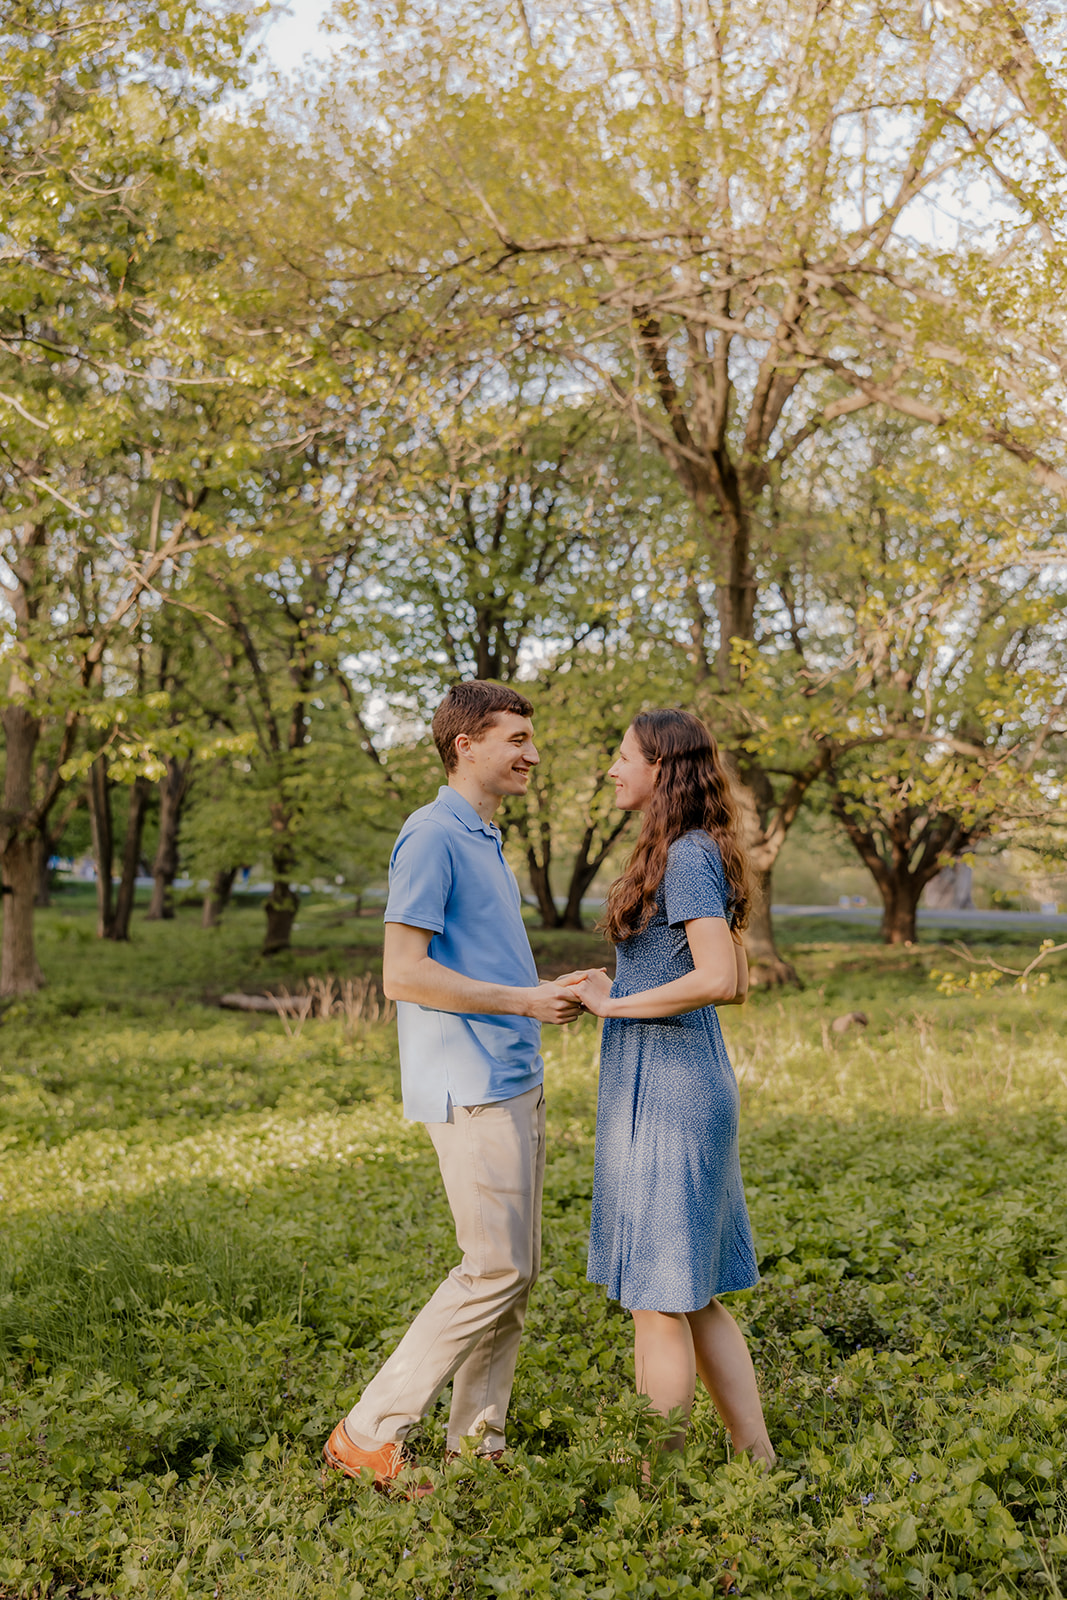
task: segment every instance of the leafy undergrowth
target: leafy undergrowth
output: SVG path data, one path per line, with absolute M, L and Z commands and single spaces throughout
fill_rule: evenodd
M 192 1002 L 204 968 L 191 925 L 155 929 L 134 951 L 105 951 L 65 934 L 42 946 L 78 1016 L 57 1005 L 53 989 L 3 1021 L 0 1289 L 0 1596 L 463 1597 L 796 1596 L 1054 1596 L 1067 1592 L 1067 1101 L 1060 978 L 1037 995 L 942 998 L 924 976 L 943 950 L 891 951 L 833 940 L 796 951 L 810 983 L 799 997 L 767 996 L 724 1018 L 744 1098 L 743 1161 L 764 1281 L 730 1303 L 752 1339 L 780 1464 L 769 1477 L 732 1458 L 707 1398 L 698 1399 L 687 1457 L 647 1490 L 638 1467 L 651 1424 L 633 1397 L 628 1318 L 584 1281 L 596 1075 L 593 1022 L 549 1041 L 551 1140 L 545 1204 L 545 1271 L 534 1297 L 516 1383 L 510 1473 L 471 1461 L 443 1468 L 443 1403 L 411 1442 L 437 1493 L 420 1503 L 384 1499 L 352 1483 L 322 1480 L 318 1453 L 325 1435 L 455 1256 L 429 1142 L 399 1115 L 393 1035 L 314 1020 L 293 1040 L 275 1020 L 223 1014 Z M 249 971 L 251 932 L 238 915 L 214 942 L 216 970 Z M 871 1017 L 867 1030 L 833 1033 L 832 1018 L 855 1007 Z M 140 995 L 130 970 L 143 953 Z

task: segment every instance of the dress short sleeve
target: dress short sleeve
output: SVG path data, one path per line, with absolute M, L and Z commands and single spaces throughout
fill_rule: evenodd
M 389 892 L 384 922 L 404 924 L 439 934 L 444 931 L 446 907 L 451 894 L 453 863 L 447 840 L 438 827 L 424 824 L 400 835 L 394 850 L 389 869 Z
M 675 841 L 670 848 L 663 886 L 665 910 L 668 924 L 675 927 L 700 918 L 721 918 L 730 921 L 731 911 L 729 891 L 717 844 L 707 834 L 692 832 Z

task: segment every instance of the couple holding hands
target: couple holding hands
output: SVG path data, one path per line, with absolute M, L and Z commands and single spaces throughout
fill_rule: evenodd
M 774 1462 L 748 1346 L 718 1294 L 753 1286 L 758 1277 L 738 1155 L 738 1091 L 713 1007 L 745 1001 L 749 974 L 740 935 L 747 911 L 747 878 L 734 805 L 714 741 L 699 718 L 680 710 L 654 710 L 635 717 L 611 771 L 618 807 L 642 813 L 641 830 L 627 869 L 610 889 L 604 926 L 618 956 L 614 983 L 598 968 L 540 984 L 522 918 L 520 893 L 492 819 L 503 797 L 524 793 L 537 755 L 529 701 L 505 685 L 471 680 L 451 688 L 431 727 L 448 778 L 435 800 L 408 818 L 393 849 L 385 923 L 384 989 L 396 1001 L 405 1115 L 425 1123 L 436 1151 L 463 1258 L 438 1288 L 323 1448 L 327 1465 L 385 1488 L 406 1469 L 403 1439 L 452 1381 L 446 1452 L 452 1458 L 469 1439 L 480 1456 L 499 1461 L 505 1447 L 505 1422 L 528 1299 L 539 1270 L 546 1123 L 539 1027 L 570 1022 L 584 1009 L 603 1018 L 588 1275 L 634 1315 L 636 1387 L 664 1417 L 677 1408 L 688 1418 L 699 1375 L 738 1449 L 768 1464 Z M 667 1443 L 681 1448 L 684 1427 Z

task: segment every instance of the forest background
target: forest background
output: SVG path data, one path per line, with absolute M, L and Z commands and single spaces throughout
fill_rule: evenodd
M 446 684 L 468 674 L 521 682 L 534 700 L 545 758 L 527 800 L 504 816 L 508 845 L 547 926 L 580 926 L 582 901 L 628 846 L 602 780 L 629 716 L 648 702 L 686 703 L 707 717 L 733 766 L 758 882 L 749 953 L 760 981 L 789 980 L 770 921 L 773 872 L 793 828 L 852 858 L 882 902 L 885 940 L 913 942 L 918 897 L 937 872 L 978 848 L 1013 849 L 1055 899 L 1064 747 L 1064 178 L 1063 19 L 1046 7 L 666 7 L 338 6 L 336 50 L 316 74 L 282 84 L 255 70 L 256 9 L 54 2 L 6 8 L 0 170 L 0 578 L 4 587 L 3 993 L 38 987 L 33 908 L 48 897 L 48 860 L 92 846 L 102 938 L 128 939 L 136 874 L 153 869 L 152 918 L 168 916 L 177 872 L 209 885 L 204 920 L 216 921 L 242 868 L 267 878 L 265 950 L 287 946 L 303 883 L 360 891 L 380 880 L 394 830 L 438 781 L 425 723 Z

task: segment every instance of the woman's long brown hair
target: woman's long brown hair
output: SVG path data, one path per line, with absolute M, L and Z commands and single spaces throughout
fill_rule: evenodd
M 644 813 L 641 830 L 627 869 L 610 890 L 602 929 L 615 945 L 643 930 L 654 915 L 658 890 L 665 874 L 670 844 L 692 830 L 703 830 L 717 843 L 730 892 L 734 928 L 746 926 L 749 901 L 748 867 L 741 844 L 737 809 L 714 738 L 699 717 L 682 710 L 662 709 L 639 713 L 630 727 L 646 760 L 660 763 L 659 773 Z

